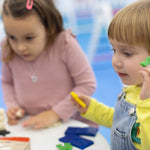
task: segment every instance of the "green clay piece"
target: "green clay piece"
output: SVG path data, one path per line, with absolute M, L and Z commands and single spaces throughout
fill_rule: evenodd
M 143 67 L 147 67 L 146 66 L 150 65 L 150 57 L 148 57 L 144 60 L 146 61 L 144 61 L 139 64 L 143 66 Z
M 72 145 L 69 143 L 64 143 L 64 146 L 63 146 L 60 144 L 59 144 L 55 146 L 59 148 L 59 150 L 72 150 Z

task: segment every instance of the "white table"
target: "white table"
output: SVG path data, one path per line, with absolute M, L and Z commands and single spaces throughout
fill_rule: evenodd
M 57 150 L 59 149 L 55 146 L 59 144 L 65 145 L 59 141 L 59 138 L 64 136 L 64 133 L 68 127 L 72 126 L 73 127 L 87 127 L 88 125 L 78 121 L 74 120 L 71 120 L 58 126 L 49 128 L 41 129 L 36 130 L 31 128 L 23 128 L 20 124 L 13 126 L 6 125 L 6 129 L 11 132 L 11 133 L 6 136 L 9 136 L 14 137 L 19 136 L 30 137 L 31 146 L 31 150 Z M 96 136 L 97 137 L 87 137 L 86 135 L 86 138 L 90 139 L 95 142 L 94 143 L 94 144 L 86 148 L 85 150 L 110 150 L 110 148 L 107 142 L 103 136 L 98 132 Z M 79 150 L 78 148 L 74 147 L 73 146 L 73 150 Z

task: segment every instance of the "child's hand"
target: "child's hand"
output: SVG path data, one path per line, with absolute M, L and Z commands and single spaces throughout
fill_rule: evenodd
M 49 111 L 45 111 L 37 115 L 33 116 L 31 116 L 28 120 L 24 121 L 22 125 L 24 126 L 22 127 L 26 127 L 33 126 L 33 128 L 37 129 L 41 128 L 45 128 L 50 126 L 59 121 L 60 119 L 58 115 L 53 111 L 51 110 L 47 110 Z
M 10 110 L 9 108 L 7 112 L 8 124 L 10 125 L 14 125 L 18 123 L 18 120 L 22 117 L 18 117 L 17 114 L 18 110 L 22 115 L 23 118 L 24 114 L 24 110 L 21 108 L 10 108 Z
M 73 103 L 78 109 L 81 113 L 85 113 L 87 110 L 90 103 L 90 101 L 91 97 L 81 94 L 77 94 L 80 100 L 81 99 L 86 105 L 86 106 L 84 109 L 71 95 L 71 100 Z
M 150 98 L 150 66 L 149 66 L 142 68 L 142 70 L 140 72 L 142 75 L 144 79 L 143 80 L 142 89 L 140 94 L 140 98 L 143 100 L 149 98 Z

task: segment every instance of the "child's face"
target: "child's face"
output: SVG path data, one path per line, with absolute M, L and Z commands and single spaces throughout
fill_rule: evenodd
M 114 52 L 112 60 L 112 64 L 114 69 L 125 85 L 141 85 L 143 82 L 143 78 L 141 74 L 139 72 L 142 67 L 140 64 L 140 62 L 144 61 L 147 56 L 150 56 L 150 55 L 147 50 L 143 47 L 135 46 L 134 47 L 124 43 L 121 43 L 115 40 L 110 39 L 110 42 L 113 48 Z
M 44 26 L 41 22 L 37 15 L 33 14 L 27 17 L 21 18 L 13 18 L 12 16 L 8 16 L 4 15 L 3 18 L 4 26 L 7 37 L 10 44 L 13 50 L 22 58 L 27 61 L 31 61 L 37 58 L 45 49 L 47 41 L 47 36 L 46 31 Z

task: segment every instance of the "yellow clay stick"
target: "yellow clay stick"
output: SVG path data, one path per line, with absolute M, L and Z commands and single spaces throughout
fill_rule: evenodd
M 70 93 L 73 98 L 84 108 L 86 107 L 86 104 L 80 99 L 79 98 L 77 94 L 72 91 L 71 93 Z

